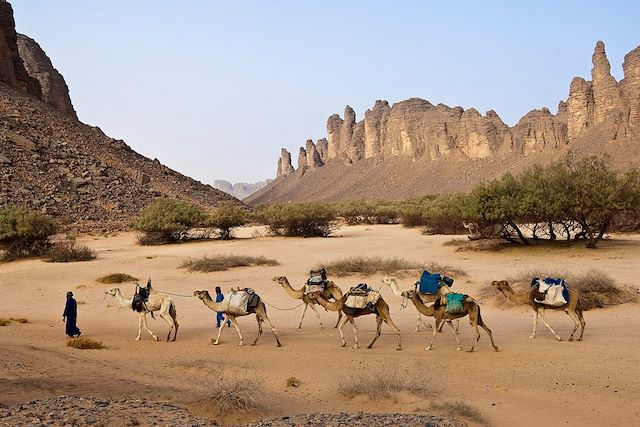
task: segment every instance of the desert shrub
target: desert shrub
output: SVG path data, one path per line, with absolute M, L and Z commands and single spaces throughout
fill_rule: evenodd
M 287 378 L 286 382 L 286 386 L 288 387 L 292 387 L 296 388 L 300 386 L 302 384 L 302 380 L 294 376 L 290 376 L 292 377 Z
M 72 338 L 67 339 L 66 344 L 67 346 L 78 349 L 104 349 L 107 347 L 100 341 L 94 340 L 90 338 L 84 337 L 78 337 Z
M 180 268 L 185 268 L 192 272 L 205 272 L 222 271 L 237 267 L 262 265 L 273 266 L 280 265 L 277 260 L 267 258 L 263 256 L 255 257 L 229 254 L 231 255 L 222 255 L 206 256 L 199 258 L 191 258 L 186 260 L 181 264 Z
M 55 225 L 49 217 L 39 212 L 22 207 L 5 207 L 0 210 L 0 247 L 4 252 L 1 259 L 7 261 L 25 257 L 42 255 L 50 246 L 49 238 L 55 233 Z
M 258 207 L 254 212 L 253 217 L 256 222 L 267 225 L 271 233 L 277 235 L 291 237 L 327 237 L 338 228 L 335 222 L 337 218 L 335 210 L 333 206 L 316 203 L 284 203 Z
M 233 228 L 245 225 L 247 221 L 245 209 L 240 205 L 230 202 L 224 202 L 216 208 L 214 212 L 210 214 L 207 220 L 207 224 L 211 227 L 217 228 L 219 231 L 219 237 L 223 240 L 227 240 L 233 238 Z
M 217 410 L 222 415 L 235 411 L 248 411 L 260 407 L 260 398 L 263 392 L 264 382 L 261 378 L 253 376 L 230 375 L 226 375 L 219 369 L 212 377 L 204 381 L 201 388 L 199 399 L 204 406 Z
M 343 218 L 349 225 L 362 224 L 390 224 L 398 222 L 399 210 L 397 204 L 376 200 L 360 199 L 340 203 L 336 207 L 336 212 L 338 216 Z
M 138 238 L 138 242 L 143 245 L 149 245 L 169 243 L 177 243 L 182 242 L 190 238 L 190 230 L 205 225 L 206 215 L 201 209 L 186 202 L 178 200 L 162 198 L 155 201 L 145 208 L 134 222 L 134 228 L 142 233 Z
M 410 270 L 427 270 L 437 272 L 445 272 L 448 274 L 455 274 L 464 275 L 465 273 L 463 269 L 453 266 L 434 262 L 428 263 L 422 263 L 410 261 L 400 258 L 386 258 L 373 256 L 369 257 L 356 256 L 340 258 L 328 263 L 316 266 L 313 269 L 325 268 L 328 274 L 340 277 L 350 275 L 372 275 L 377 273 L 388 274 L 396 274 L 399 272 Z
M 0 318 L 0 326 L 5 326 L 10 324 L 11 322 L 11 320 L 3 318 Z
M 402 392 L 407 392 L 418 395 L 422 395 L 430 393 L 434 391 L 433 382 L 430 377 L 421 371 L 416 370 L 414 371 L 400 370 L 398 367 L 389 365 L 374 370 L 368 369 L 362 369 L 343 375 L 338 378 L 338 392 L 350 399 L 359 395 L 366 395 L 372 400 L 387 399 L 393 397 L 393 393 Z
M 66 241 L 55 243 L 45 255 L 42 259 L 47 262 L 60 262 L 64 263 L 68 262 L 85 261 L 89 261 L 95 259 L 97 256 L 96 252 L 87 246 L 77 244 L 76 240 L 74 236 L 67 236 Z
M 638 295 L 636 290 L 627 285 L 618 282 L 606 273 L 598 270 L 590 270 L 586 272 L 574 274 L 565 270 L 543 269 L 535 269 L 521 272 L 517 276 L 506 278 L 517 293 L 525 292 L 529 289 L 531 280 L 535 277 L 543 278 L 547 277 L 558 278 L 564 278 L 568 285 L 580 291 L 581 295 L 581 306 L 584 311 L 636 301 Z M 495 289 L 489 285 L 481 290 L 478 296 L 480 300 L 499 300 L 507 307 L 514 305 L 505 298 Z
M 96 279 L 97 282 L 105 284 L 118 284 L 123 283 L 134 282 L 138 280 L 137 278 L 125 273 L 111 273 L 101 276 Z
M 483 416 L 479 410 L 475 407 L 462 401 L 456 401 L 452 402 L 446 402 L 440 403 L 436 402 L 432 402 L 430 406 L 432 410 L 438 411 L 455 418 L 462 417 L 480 424 L 488 425 L 489 423 L 487 419 Z
M 12 318 L 14 317 L 10 318 L 11 321 L 19 323 L 24 324 L 28 323 L 28 319 L 24 318 Z
M 399 213 L 400 221 L 405 227 L 422 227 L 426 233 L 433 234 L 458 234 L 466 232 L 462 222 L 476 218 L 474 200 L 472 195 L 459 193 L 461 194 L 431 196 L 427 196 L 417 199 L 407 201 L 402 206 Z

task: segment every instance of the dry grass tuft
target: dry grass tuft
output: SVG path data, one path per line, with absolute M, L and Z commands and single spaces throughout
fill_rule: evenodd
M 237 267 L 262 265 L 275 266 L 279 265 L 278 261 L 274 259 L 269 259 L 263 256 L 255 257 L 229 254 L 231 255 L 223 255 L 205 256 L 201 258 L 191 258 L 184 261 L 180 267 L 188 269 L 191 272 L 207 272 L 222 271 Z
M 20 318 L 13 318 L 14 317 L 10 318 L 10 322 L 11 321 L 24 324 L 28 323 L 28 319 L 22 317 Z
M 430 393 L 434 391 L 434 387 L 432 379 L 424 373 L 417 370 L 410 372 L 406 370 L 402 371 L 394 366 L 389 365 L 373 371 L 363 369 L 350 374 L 341 376 L 338 380 L 338 391 L 349 399 L 359 395 L 366 395 L 372 400 L 376 400 L 388 398 L 393 398 L 393 393 L 402 392 L 407 392 L 418 395 Z
M 263 392 L 264 385 L 264 381 L 257 376 L 225 375 L 221 368 L 218 371 L 204 382 L 200 395 L 200 402 L 206 407 L 216 410 L 222 415 L 235 411 L 248 411 L 261 407 L 259 400 Z
M 302 384 L 302 380 L 294 376 L 292 376 L 286 379 L 286 385 L 289 389 L 289 387 L 293 387 L 297 388 L 298 387 Z
M 480 424 L 489 425 L 488 421 L 477 408 L 462 401 L 455 401 L 453 402 L 439 403 L 435 402 L 431 403 L 431 409 L 441 412 L 452 417 L 462 417 Z
M 421 263 L 410 261 L 400 258 L 367 257 L 357 256 L 341 258 L 323 265 L 316 266 L 312 269 L 326 268 L 328 274 L 340 277 L 350 275 L 364 275 L 383 274 L 396 275 L 403 272 L 425 270 L 444 273 L 448 275 L 466 275 L 465 271 L 458 267 L 446 264 L 436 263 L 438 262 Z
M 444 246 L 452 246 L 456 247 L 456 252 L 472 252 L 476 251 L 493 252 L 501 251 L 505 249 L 514 247 L 514 245 L 503 240 L 499 239 L 487 239 L 473 240 L 456 238 L 447 241 L 442 244 Z
M 78 349 L 104 349 L 107 347 L 100 341 L 94 340 L 90 338 L 84 337 L 73 338 L 67 339 L 66 344 L 67 346 Z
M 11 320 L 3 318 L 0 318 L 0 326 L 5 326 L 11 323 Z
M 125 273 L 110 273 L 100 277 L 96 279 L 97 282 L 105 284 L 118 284 L 123 283 L 134 282 L 138 280 L 137 278 Z
M 61 263 L 74 262 L 89 261 L 95 259 L 97 256 L 96 252 L 92 249 L 85 245 L 76 244 L 75 242 L 56 243 L 47 254 L 42 259 L 47 262 Z
M 526 292 L 529 288 L 531 280 L 535 277 L 546 278 L 544 277 L 564 278 L 568 285 L 581 292 L 581 304 L 584 311 L 636 301 L 638 296 L 638 292 L 627 285 L 619 283 L 605 272 L 597 270 L 590 270 L 584 273 L 574 274 L 565 270 L 541 269 L 535 269 L 522 272 L 514 277 L 510 277 L 506 279 L 518 293 Z M 487 299 L 500 300 L 501 304 L 507 307 L 514 306 L 495 289 L 489 285 L 481 290 L 479 294 L 479 299 Z

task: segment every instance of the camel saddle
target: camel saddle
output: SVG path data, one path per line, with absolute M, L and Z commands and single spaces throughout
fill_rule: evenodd
M 418 282 L 416 282 L 416 290 L 421 293 L 430 294 L 438 294 L 438 289 L 442 286 L 446 286 L 450 287 L 453 286 L 454 281 L 451 277 L 444 276 L 438 273 L 431 273 L 425 270 L 422 274 Z
M 232 289 L 230 293 L 226 296 L 224 301 L 228 301 L 228 307 L 232 307 L 240 310 L 246 313 L 250 313 L 254 312 L 260 301 L 260 297 L 255 292 L 252 288 L 246 288 L 242 289 Z
M 141 287 L 137 286 L 132 302 L 132 309 L 137 312 L 149 311 L 147 308 L 145 303 L 147 302 L 151 291 L 151 283 L 149 282 L 146 287 Z
M 304 292 L 305 295 L 317 292 L 323 293 L 328 284 L 325 268 L 315 271 L 313 269 L 310 273 L 310 277 L 307 281 L 305 285 Z
M 350 288 L 344 306 L 351 309 L 363 309 L 368 308 L 372 310 L 375 305 L 378 301 L 380 297 L 380 293 L 371 289 L 366 283 L 362 283 L 354 287 Z
M 567 304 L 569 300 L 569 296 L 566 282 L 561 278 L 550 278 L 548 277 L 543 280 L 539 278 L 534 278 L 531 283 L 532 290 L 537 293 L 534 296 L 534 301 L 540 304 L 547 305 L 553 307 L 559 307 Z

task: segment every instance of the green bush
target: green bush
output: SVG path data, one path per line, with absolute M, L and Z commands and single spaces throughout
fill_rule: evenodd
M 233 228 L 245 225 L 247 221 L 245 209 L 241 206 L 231 202 L 223 202 L 209 217 L 207 220 L 207 224 L 212 227 L 219 229 L 219 239 L 226 240 L 233 238 Z
M 375 200 L 360 199 L 340 203 L 336 207 L 336 214 L 344 219 L 349 225 L 362 224 L 390 224 L 398 222 L 399 210 L 397 203 L 386 202 Z
M 49 240 L 56 230 L 54 223 L 49 217 L 39 212 L 22 207 L 8 207 L 0 209 L 0 249 L 5 250 L 2 260 L 11 260 L 23 257 L 38 256 L 42 254 L 49 248 L 50 244 Z
M 178 200 L 162 198 L 155 201 L 145 208 L 138 218 L 134 221 L 134 228 L 142 233 L 138 239 L 140 244 L 147 245 L 182 242 L 191 238 L 190 231 L 191 229 L 205 225 L 206 219 L 206 215 L 201 209 L 186 202 Z
M 261 206 L 256 209 L 253 215 L 254 221 L 267 225 L 272 233 L 276 235 L 291 237 L 314 237 L 318 236 L 323 237 L 327 237 L 338 228 L 336 222 L 337 217 L 334 207 L 317 203 L 285 203 L 266 206 Z

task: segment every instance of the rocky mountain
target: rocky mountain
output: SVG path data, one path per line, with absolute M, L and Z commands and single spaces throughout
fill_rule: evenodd
M 27 206 L 51 215 L 64 230 L 87 231 L 108 231 L 128 228 L 131 221 L 146 205 L 158 197 L 172 197 L 185 200 L 207 209 L 213 208 L 222 200 L 239 201 L 225 193 L 183 175 L 161 164 L 157 159 L 151 160 L 135 152 L 123 141 L 108 137 L 99 128 L 86 125 L 77 120 L 64 79 L 55 69 L 44 52 L 36 42 L 15 32 L 13 13 L 9 2 L 0 0 L 0 206 Z
M 252 204 L 296 200 L 337 200 L 356 197 L 379 197 L 387 199 L 398 199 L 431 193 L 467 190 L 481 180 L 499 176 L 507 170 L 517 170 L 534 162 L 548 162 L 559 158 L 571 150 L 579 155 L 607 152 L 619 164 L 638 164 L 640 141 L 640 46 L 624 57 L 624 79 L 618 83 L 611 73 L 603 42 L 597 41 L 592 58 L 593 67 L 590 81 L 577 77 L 572 81 L 567 101 L 560 101 L 555 116 L 546 108 L 529 112 L 513 127 L 507 126 L 493 110 L 483 115 L 473 108 L 450 107 L 442 104 L 434 105 L 423 99 L 413 98 L 390 105 L 387 101 L 378 100 L 359 122 L 352 107 L 346 106 L 343 117 L 333 115 L 327 119 L 327 138 L 314 143 L 310 139 L 300 151 L 297 170 L 292 167 L 290 153 L 283 149 L 278 162 L 277 180 L 247 199 Z
M 247 197 L 269 184 L 273 179 L 267 179 L 267 180 L 254 183 L 231 183 L 227 181 L 223 180 L 214 180 L 213 187 L 233 196 L 241 200 Z

